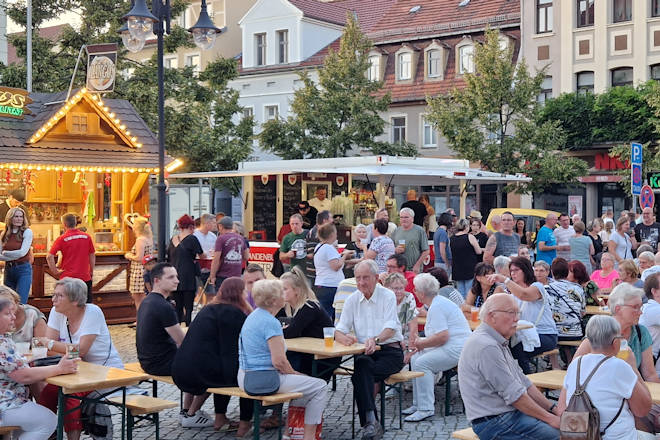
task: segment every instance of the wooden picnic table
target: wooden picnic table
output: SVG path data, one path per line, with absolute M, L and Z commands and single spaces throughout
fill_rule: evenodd
M 604 310 L 599 306 L 586 306 L 586 314 L 589 315 L 611 315 L 610 309 Z
M 566 374 L 566 370 L 550 370 L 539 373 L 529 374 L 527 376 L 535 386 L 541 389 L 547 389 L 556 390 L 562 388 Z M 645 383 L 649 390 L 652 398 L 653 403 L 660 404 L 660 383 L 650 382 L 645 382 Z
M 57 436 L 58 440 L 62 440 L 63 436 L 64 400 L 66 395 L 104 389 L 108 389 L 123 390 L 122 406 L 125 406 L 125 387 L 138 384 L 139 382 L 148 378 L 147 374 L 94 364 L 82 361 L 78 362 L 78 372 L 71 374 L 55 376 L 46 379 L 46 382 L 59 387 L 58 396 L 58 417 Z M 122 409 L 122 433 L 121 438 L 124 439 L 125 433 L 125 410 Z M 82 402 L 86 398 L 78 398 Z
M 315 359 L 323 359 L 354 355 L 363 353 L 365 349 L 364 344 L 356 343 L 350 346 L 346 346 L 334 340 L 332 348 L 325 347 L 325 339 L 308 337 L 299 337 L 297 338 L 285 339 L 287 350 L 292 351 L 309 354 L 313 354 Z

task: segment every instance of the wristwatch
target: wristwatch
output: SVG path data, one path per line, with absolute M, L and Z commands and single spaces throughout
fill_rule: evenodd
M 553 411 L 557 405 L 557 403 L 553 403 L 549 409 L 548 412 L 552 413 Z
M 380 343 L 380 339 L 379 337 L 375 337 L 374 340 L 377 345 Z
M 49 340 L 49 342 L 47 344 L 47 350 L 51 351 L 54 345 L 55 341 L 53 340 Z

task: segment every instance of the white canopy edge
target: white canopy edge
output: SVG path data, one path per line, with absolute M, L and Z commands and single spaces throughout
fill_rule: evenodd
M 368 180 L 368 176 L 392 176 L 392 183 L 399 184 L 439 184 L 438 179 L 479 181 L 484 183 L 529 182 L 530 178 L 523 175 L 513 175 L 503 174 L 486 171 L 476 168 L 469 168 L 469 161 L 457 159 L 415 158 L 405 158 L 386 156 L 370 156 L 366 157 L 350 157 L 323 159 L 287 160 L 252 162 L 240 162 L 238 170 L 217 171 L 190 173 L 176 173 L 168 176 L 172 178 L 208 178 L 254 176 L 266 174 L 325 173 L 352 174 L 354 179 L 363 180 Z

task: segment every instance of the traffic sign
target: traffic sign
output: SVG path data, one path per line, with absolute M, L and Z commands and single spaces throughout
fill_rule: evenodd
M 638 143 L 632 143 L 631 146 L 631 163 L 633 164 L 637 164 L 641 165 L 643 160 L 642 158 L 643 154 L 643 149 L 642 144 Z
M 648 207 L 653 208 L 655 200 L 653 189 L 648 185 L 644 185 L 641 190 L 639 197 L 639 202 L 641 209 L 647 208 Z
M 642 175 L 642 168 L 641 164 L 631 164 L 631 173 L 632 195 L 640 195 L 643 182 Z

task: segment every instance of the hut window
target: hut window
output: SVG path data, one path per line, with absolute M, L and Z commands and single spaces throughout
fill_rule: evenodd
M 72 115 L 72 119 L 71 130 L 72 133 L 78 133 L 82 134 L 87 133 L 88 129 L 87 120 L 87 115 Z

